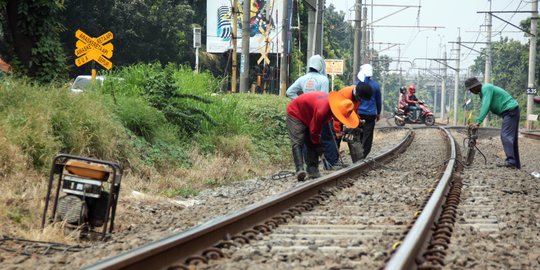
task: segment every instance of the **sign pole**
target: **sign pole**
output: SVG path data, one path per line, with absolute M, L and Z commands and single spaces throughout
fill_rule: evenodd
M 95 61 L 92 61 L 92 65 L 91 74 L 92 83 L 95 83 L 97 72 L 95 66 Z
M 334 91 L 334 82 L 335 74 L 331 74 L 332 81 L 331 86 L 331 90 Z

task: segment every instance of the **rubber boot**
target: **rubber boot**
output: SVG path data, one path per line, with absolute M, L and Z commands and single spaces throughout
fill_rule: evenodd
M 303 155 L 302 146 L 296 146 L 292 148 L 294 162 L 295 164 L 296 172 L 296 176 L 298 181 L 304 181 L 306 176 L 306 172 L 304 169 Z
M 318 168 L 319 162 L 319 158 L 315 151 L 312 151 L 314 150 L 308 148 L 307 155 L 306 164 L 307 162 L 307 173 L 310 179 L 312 179 L 320 177 L 321 175 Z

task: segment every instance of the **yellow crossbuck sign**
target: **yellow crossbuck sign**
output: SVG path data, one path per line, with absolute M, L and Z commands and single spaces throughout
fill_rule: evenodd
M 262 27 L 263 26 L 259 26 L 259 30 L 262 35 L 259 39 L 259 43 L 263 42 L 264 41 L 265 43 L 264 50 L 262 46 L 258 49 L 261 54 L 260 58 L 258 59 L 257 64 L 260 64 L 264 59 L 264 62 L 268 65 L 270 64 L 270 60 L 268 57 L 268 53 L 270 52 L 270 48 L 269 44 L 272 42 L 272 38 L 269 37 L 270 27 L 267 27 L 265 31 Z
M 75 64 L 79 67 L 93 60 L 95 61 L 107 69 L 112 69 L 112 62 L 107 59 L 112 57 L 114 48 L 113 43 L 106 43 L 113 39 L 113 33 L 110 31 L 96 38 L 91 37 L 79 29 L 76 31 L 75 35 L 77 39 L 76 45 L 75 54 L 78 58 L 75 59 Z

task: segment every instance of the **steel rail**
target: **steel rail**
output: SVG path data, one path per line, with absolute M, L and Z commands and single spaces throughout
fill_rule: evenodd
M 540 131 L 535 132 L 527 131 L 522 131 L 520 132 L 524 137 L 537 140 L 540 140 Z
M 424 208 L 412 227 L 401 244 L 385 266 L 385 269 L 414 269 L 416 264 L 415 259 L 421 256 L 423 250 L 431 234 L 434 223 L 438 218 L 442 209 L 442 206 L 450 188 L 456 163 L 457 152 L 456 147 L 456 143 L 447 128 L 438 127 L 446 133 L 450 147 L 450 157 L 446 168 L 438 184 Z
M 410 128 L 407 134 L 397 146 L 387 152 L 370 159 L 360 161 L 346 168 L 301 185 L 283 193 L 272 196 L 263 201 L 256 203 L 224 216 L 218 217 L 184 231 L 150 243 L 102 261 L 84 268 L 88 270 L 103 269 L 163 269 L 175 263 L 184 263 L 188 257 L 197 254 L 221 241 L 263 222 L 282 213 L 293 206 L 319 194 L 326 188 L 336 186 L 343 180 L 358 174 L 362 170 L 375 167 L 379 163 L 390 159 L 396 154 L 404 150 L 413 141 L 414 133 Z

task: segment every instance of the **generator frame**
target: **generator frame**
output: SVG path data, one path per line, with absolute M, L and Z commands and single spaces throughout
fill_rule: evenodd
M 54 198 L 52 201 L 52 214 L 49 222 L 53 221 L 57 211 L 58 202 L 64 179 L 64 171 L 68 161 L 72 160 L 83 161 L 103 165 L 111 169 L 111 175 L 102 183 L 108 183 L 110 186 L 110 194 L 108 198 L 106 213 L 101 234 L 101 240 L 105 239 L 107 235 L 107 229 L 109 234 L 113 232 L 117 204 L 119 196 L 123 169 L 121 165 L 113 162 L 78 156 L 67 154 L 59 154 L 53 160 L 48 183 L 47 194 L 45 200 L 45 206 L 42 218 L 41 228 L 44 229 L 48 216 L 47 214 L 51 197 L 51 192 L 53 188 L 55 175 L 58 176 L 56 183 L 56 189 L 54 192 Z

